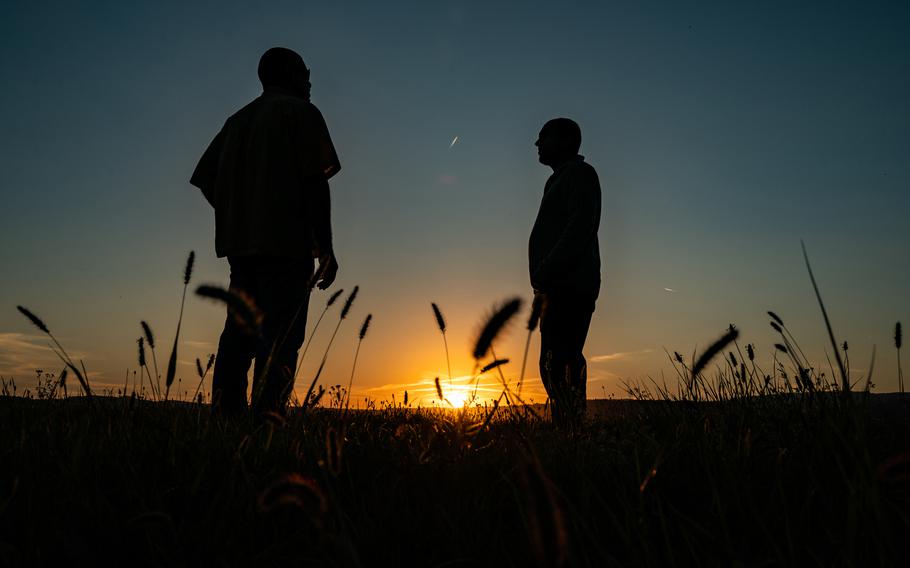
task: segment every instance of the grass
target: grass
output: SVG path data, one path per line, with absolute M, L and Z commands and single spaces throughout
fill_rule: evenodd
M 349 387 L 311 390 L 302 404 L 263 420 L 219 420 L 200 402 L 147 400 L 140 396 L 90 396 L 87 377 L 54 341 L 66 370 L 77 374 L 86 397 L 61 397 L 55 376 L 39 377 L 38 399 L 19 395 L 14 382 L 0 381 L 0 565 L 123 562 L 141 565 L 369 565 L 484 566 L 895 565 L 905 558 L 910 521 L 910 403 L 900 395 L 871 395 L 871 372 L 853 381 L 846 365 L 830 366 L 830 374 L 813 367 L 780 316 L 769 311 L 770 324 L 781 336 L 773 364 L 766 370 L 757 363 L 753 345 L 739 346 L 740 332 L 733 326 L 689 363 L 678 352 L 668 356 L 676 372 L 676 383 L 627 384 L 630 400 L 589 401 L 589 417 L 582 426 L 565 432 L 548 423 L 545 406 L 499 405 L 500 400 L 522 401 L 503 378 L 503 396 L 493 406 L 417 409 L 391 402 L 361 410 L 349 409 Z M 474 346 L 475 374 L 503 368 L 494 348 L 497 335 L 521 309 L 516 298 L 493 309 Z M 235 316 L 257 329 L 259 316 L 244 300 L 219 289 L 202 289 L 200 294 L 227 302 Z M 46 325 L 26 308 L 19 310 L 53 339 Z M 535 302 L 526 328 L 533 333 L 541 307 Z M 201 381 L 212 366 L 212 359 L 196 362 Z M 343 307 L 333 338 L 356 295 L 356 287 Z M 438 327 L 446 332 L 439 308 L 433 305 Z M 362 341 L 370 323 L 369 315 L 358 332 Z M 446 396 L 438 377 L 435 382 L 440 401 Z M 894 347 L 902 347 L 898 324 Z M 866 389 L 853 390 L 865 378 Z
M 371 412 L 322 408 L 290 412 L 286 424 L 213 421 L 207 406 L 180 402 L 156 403 L 128 397 L 37 400 L 14 397 L 0 398 L 0 445 L 4 452 L 0 474 L 0 565 L 67 560 L 87 563 L 128 554 L 140 564 L 275 565 L 289 562 L 340 565 L 569 565 L 812 564 L 894 564 L 901 556 L 910 502 L 910 426 L 903 406 L 900 413 L 874 410 L 879 400 L 862 394 L 846 399 L 826 393 L 770 394 L 696 402 L 692 399 L 602 402 L 610 414 L 569 435 L 529 415 L 502 413 L 487 421 L 484 411 L 415 410 L 387 405 Z

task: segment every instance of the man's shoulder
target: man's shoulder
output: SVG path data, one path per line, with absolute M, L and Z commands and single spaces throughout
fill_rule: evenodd
M 594 183 L 600 184 L 596 170 L 596 169 L 582 158 L 580 158 L 570 163 L 566 168 L 566 173 L 569 178 L 576 181 Z
M 263 114 L 270 115 L 274 113 L 304 117 L 321 116 L 319 110 L 310 102 L 297 97 L 280 93 L 264 93 L 241 108 L 228 118 L 228 121 L 236 121 Z

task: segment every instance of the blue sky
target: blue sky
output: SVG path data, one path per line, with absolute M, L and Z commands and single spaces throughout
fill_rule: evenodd
M 161 338 L 172 337 L 181 287 L 180 272 L 190 248 L 199 255 L 195 283 L 227 283 L 227 262 L 214 257 L 212 212 L 187 180 L 196 161 L 226 117 L 260 93 L 255 68 L 262 51 L 277 44 L 298 50 L 312 69 L 313 97 L 329 124 L 344 169 L 332 182 L 339 288 L 361 284 L 361 298 L 326 370 L 329 384 L 348 379 L 357 324 L 370 311 L 375 324 L 361 354 L 358 382 L 363 393 L 384 394 L 444 372 L 444 357 L 428 303 L 438 302 L 450 321 L 454 373 L 470 372 L 469 344 L 484 313 L 495 300 L 527 293 L 526 242 L 548 171 L 537 162 L 533 142 L 542 123 L 555 116 L 571 116 L 583 129 L 582 152 L 600 173 L 604 201 L 601 238 L 604 283 L 585 353 L 592 358 L 589 396 L 622 391 L 620 380 L 656 377 L 668 370 L 664 348 L 688 353 L 712 340 L 732 321 L 765 357 L 775 341 L 764 311 L 776 310 L 794 330 L 812 359 L 824 362 L 825 332 L 802 262 L 798 240 L 805 239 L 838 335 L 851 342 L 852 362 L 864 370 L 873 345 L 879 346 L 876 382 L 884 391 L 896 388 L 892 339 L 894 321 L 910 322 L 910 262 L 910 5 L 902 2 L 570 3 L 517 2 L 379 3 L 270 2 L 266 7 L 242 3 L 59 3 L 12 2 L 0 24 L 0 124 L 0 188 L 4 205 L 0 211 L 0 375 L 27 378 L 34 367 L 50 364 L 44 342 L 14 308 L 22 303 L 41 315 L 69 349 L 81 353 L 97 382 L 121 383 L 125 368 L 133 367 L 140 320 L 147 319 Z M 191 297 L 180 358 L 188 378 L 194 358 L 213 351 L 223 316 L 217 307 Z M 499 350 L 518 360 L 524 340 L 517 326 Z M 326 296 L 313 297 L 314 312 Z

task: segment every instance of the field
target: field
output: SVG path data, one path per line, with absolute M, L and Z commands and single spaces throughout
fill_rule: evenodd
M 228 419 L 213 416 L 204 396 L 168 401 L 178 342 L 176 338 L 166 372 L 159 374 L 152 332 L 144 322 L 138 362 L 148 381 L 104 396 L 92 392 L 85 367 L 73 361 L 39 317 L 20 306 L 21 313 L 50 338 L 66 368 L 76 379 L 68 393 L 64 376 L 40 380 L 35 391 L 21 392 L 3 379 L 0 401 L 0 565 L 115 564 L 149 566 L 269 566 L 290 565 L 357 566 L 897 565 L 910 551 L 910 401 L 902 394 L 872 394 L 872 371 L 856 379 L 849 376 L 848 344 L 838 345 L 828 325 L 835 361 L 826 374 L 813 367 L 780 317 L 769 311 L 771 327 L 781 336 L 769 369 L 760 368 L 751 343 L 741 348 L 735 326 L 690 362 L 674 351 L 675 384 L 628 385 L 628 400 L 591 400 L 582 423 L 558 427 L 549 422 L 548 407 L 523 405 L 516 388 L 502 375 L 502 404 L 415 408 L 406 400 L 350 410 L 347 387 L 317 388 L 318 371 L 301 403 L 295 398 L 288 413 Z M 492 343 L 521 305 L 516 298 L 493 312 L 479 333 L 474 352 L 475 376 L 500 370 Z M 243 299 L 221 289 L 201 287 L 197 293 L 224 301 L 254 332 L 258 317 Z M 899 389 L 904 389 L 899 357 L 903 331 L 895 325 Z M 527 326 L 528 339 L 534 333 L 541 306 L 535 302 Z M 358 291 L 348 296 L 335 327 L 336 334 Z M 434 303 L 433 312 L 444 341 L 446 321 Z M 196 360 L 201 384 L 212 367 Z M 146 359 L 143 338 L 152 350 L 154 378 Z M 185 269 L 184 287 L 190 282 L 192 253 Z M 370 315 L 360 327 L 360 342 L 368 331 Z M 328 301 L 315 327 L 339 295 Z M 438 399 L 447 399 L 437 379 Z
M 319 565 L 522 566 L 846 564 L 895 565 L 906 552 L 910 523 L 910 403 L 897 395 L 851 395 L 815 391 L 698 401 L 687 395 L 670 400 L 590 401 L 587 423 L 573 431 L 559 431 L 524 408 L 501 408 L 485 426 L 491 408 L 468 411 L 418 410 L 398 406 L 345 413 L 334 407 L 292 412 L 286 422 L 219 421 L 210 417 L 208 405 L 103 397 L 44 400 L 0 397 L 0 565 L 55 565 L 64 560 L 81 566 L 105 560 L 134 565 Z

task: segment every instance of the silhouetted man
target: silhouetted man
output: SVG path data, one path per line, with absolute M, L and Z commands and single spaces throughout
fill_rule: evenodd
M 200 159 L 191 179 L 216 211 L 216 254 L 229 259 L 231 290 L 246 293 L 264 315 L 259 335 L 251 334 L 229 313 L 220 339 L 213 380 L 213 410 L 226 414 L 239 414 L 246 409 L 247 374 L 254 358 L 253 411 L 283 411 L 292 388 L 298 351 L 304 338 L 311 279 L 314 273 L 314 258 L 319 258 L 319 288 L 325 289 L 334 281 L 338 267 L 332 247 L 328 180 L 341 168 L 322 115 L 310 101 L 310 72 L 299 55 L 287 48 L 271 48 L 260 59 L 258 73 L 264 93 L 230 117 Z
M 536 143 L 540 162 L 552 168 L 553 172 L 546 183 L 538 214 L 529 239 L 529 263 L 531 283 L 535 293 L 535 300 L 543 305 L 540 322 L 541 340 L 540 373 L 549 397 L 553 421 L 566 425 L 577 423 L 584 415 L 586 399 L 586 362 L 582 352 L 600 288 L 600 259 L 597 233 L 600 219 L 601 190 L 596 172 L 579 154 L 581 134 L 578 124 L 568 118 L 556 118 L 543 125 Z

